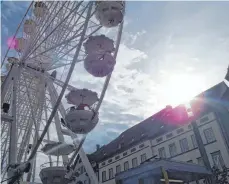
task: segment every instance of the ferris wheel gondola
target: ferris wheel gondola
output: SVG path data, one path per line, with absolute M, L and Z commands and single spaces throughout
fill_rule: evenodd
M 34 8 L 33 12 L 35 16 L 39 18 L 45 16 L 48 11 L 48 9 L 45 3 L 41 1 L 37 2 L 35 2 L 34 7 Z
M 17 38 L 16 41 L 16 45 L 15 50 L 20 53 L 22 53 L 24 51 L 26 44 L 26 39 L 24 38 Z
M 53 143 L 49 143 L 45 144 L 45 146 L 41 149 L 45 154 L 55 156 L 59 156 L 68 155 L 70 154 L 75 150 L 74 145 L 61 142 L 55 142 Z
M 123 1 L 100 1 L 96 2 L 96 17 L 104 27 L 108 27 L 108 28 L 117 26 L 123 21 L 125 8 L 124 8 L 125 6 Z
M 114 45 L 114 41 L 113 40 L 109 38 L 104 35 L 96 35 L 98 36 L 93 36 L 89 37 L 89 39 L 84 43 L 84 47 L 87 54 L 102 54 L 107 53 L 105 52 L 111 53 L 115 51 Z
M 87 104 L 88 106 L 92 106 L 95 102 L 99 100 L 97 93 L 92 91 L 88 89 L 75 89 L 77 90 L 73 90 L 68 93 L 65 97 L 66 98 L 68 103 L 71 104 L 78 106 L 79 105 L 83 103 L 83 104 Z
M 34 20 L 30 19 L 29 19 L 25 21 L 24 26 L 24 32 L 29 35 L 33 33 L 34 32 L 36 28 L 36 24 Z

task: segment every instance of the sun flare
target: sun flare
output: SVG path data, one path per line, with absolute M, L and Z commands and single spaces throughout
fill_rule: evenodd
M 195 75 L 187 74 L 177 74 L 173 75 L 170 75 L 167 79 L 167 80 L 163 82 L 163 90 L 162 92 L 164 100 L 169 104 L 175 106 L 173 105 L 178 105 L 178 104 L 187 102 L 197 95 L 202 91 L 203 91 L 205 87 L 205 83 L 203 77 Z

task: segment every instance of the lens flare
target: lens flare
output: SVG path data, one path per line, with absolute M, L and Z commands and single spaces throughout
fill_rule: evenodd
M 17 47 L 18 43 L 16 38 L 15 37 L 11 37 L 7 39 L 7 44 L 10 49 L 15 49 Z

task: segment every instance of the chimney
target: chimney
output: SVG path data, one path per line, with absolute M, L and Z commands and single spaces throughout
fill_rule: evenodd
M 98 144 L 96 144 L 96 150 L 97 152 L 100 148 L 100 145 Z

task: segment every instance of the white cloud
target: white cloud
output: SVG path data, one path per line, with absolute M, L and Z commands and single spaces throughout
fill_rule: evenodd
M 5 34 L 7 37 L 9 33 L 9 30 L 7 26 L 3 24 L 2 26 L 1 24 L 1 27 L 4 35 Z
M 141 11 L 135 12 L 136 17 L 148 17 L 148 20 L 144 19 L 140 20 L 144 26 L 140 26 L 134 21 L 130 21 L 124 30 L 116 67 L 111 79 L 104 102 L 122 110 L 116 112 L 118 117 L 123 113 L 133 114 L 142 119 L 151 115 L 169 103 L 177 104 L 192 97 L 223 80 L 226 70 L 228 64 L 229 56 L 228 48 L 229 44 L 229 38 L 228 34 L 229 28 L 229 22 L 227 9 L 229 5 L 228 2 L 221 3 L 215 2 L 160 2 L 147 2 L 145 6 L 138 6 Z M 118 121 L 119 124 L 126 124 L 130 126 L 140 121 L 134 121 L 130 120 L 123 121 Z M 101 125 L 112 124 L 113 121 L 107 117 L 101 120 Z M 106 112 L 110 110 L 106 105 L 102 105 L 101 110 Z M 155 21 L 151 23 L 151 17 Z M 127 30 L 131 27 L 134 30 Z

